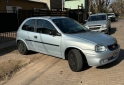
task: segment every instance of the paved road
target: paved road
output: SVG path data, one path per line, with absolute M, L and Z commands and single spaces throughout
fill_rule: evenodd
M 111 63 L 104 66 L 98 67 L 89 67 L 86 65 L 83 71 L 79 72 L 72 72 L 70 69 L 66 60 L 64 60 L 57 58 L 45 55 L 39 54 L 41 53 L 35 54 L 42 57 L 38 60 L 32 63 L 31 63 L 18 72 L 7 82 L 3 85 L 124 85 L 124 36 L 124 20 L 120 20 L 117 22 L 113 22 L 112 25 L 112 29 L 111 36 L 113 36 L 117 38 L 118 42 L 121 46 L 121 50 L 119 58 L 114 62 Z

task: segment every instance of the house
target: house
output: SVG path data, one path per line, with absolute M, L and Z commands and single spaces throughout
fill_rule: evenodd
M 48 9 L 52 8 L 50 6 L 50 0 L 29 0 L 27 1 L 32 1 L 37 2 L 46 3 L 48 7 Z
M 86 11 L 88 11 L 88 0 L 65 0 L 64 4 L 64 8 L 73 9 L 78 9 L 78 4 L 79 6 L 83 5 L 83 9 Z M 80 9 L 80 8 L 79 7 L 79 9 Z
M 48 7 L 46 3 L 42 2 L 34 2 L 26 0 L 0 0 L 0 10 L 5 10 L 3 11 L 7 10 L 7 12 L 10 12 L 17 11 L 19 9 L 29 10 L 38 9 L 48 9 Z M 10 10 L 11 10 L 12 11 L 10 11 Z
M 64 0 L 31 0 L 29 1 L 40 2 L 45 2 L 48 6 L 49 10 L 55 11 L 59 11 L 63 10 L 63 4 Z

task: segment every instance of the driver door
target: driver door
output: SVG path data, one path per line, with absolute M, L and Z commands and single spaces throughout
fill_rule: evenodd
M 56 34 L 56 36 L 48 34 L 52 31 L 56 31 L 56 29 L 52 24 L 52 23 L 46 20 L 38 19 L 37 23 L 38 24 L 36 25 L 41 27 L 36 30 L 41 32 L 38 33 L 40 33 L 40 37 L 44 46 L 44 47 L 49 54 L 54 55 L 61 56 L 61 49 L 60 51 L 61 47 L 61 36 L 57 36 Z M 42 24 L 41 22 L 42 20 Z

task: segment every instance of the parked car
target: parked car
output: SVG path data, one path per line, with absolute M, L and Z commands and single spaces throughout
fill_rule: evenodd
M 114 13 L 107 13 L 109 19 L 110 17 L 111 21 L 116 21 L 116 17 Z
M 88 17 L 88 21 L 87 19 L 86 22 L 85 27 L 92 31 L 98 31 L 103 33 L 110 34 L 111 26 L 111 22 L 108 18 L 108 17 L 106 13 L 100 13 L 96 14 L 93 14 Z
M 82 25 L 77 22 L 76 21 L 66 17 L 34 17 L 24 20 L 24 21 L 20 26 L 17 32 L 16 43 L 17 43 L 18 51 L 22 54 L 27 54 L 29 50 L 38 52 L 54 56 L 64 59 L 67 59 L 71 70 L 76 72 L 81 70 L 83 66 L 84 62 L 87 62 L 89 66 L 99 66 L 104 65 L 108 63 L 112 62 L 117 59 L 119 55 L 120 47 L 117 42 L 117 41 L 114 37 L 98 32 L 94 32 L 89 30 Z

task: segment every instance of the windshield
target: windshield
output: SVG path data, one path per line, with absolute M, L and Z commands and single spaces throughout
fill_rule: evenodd
M 109 16 L 115 15 L 113 14 L 106 14 Z
M 90 16 L 88 20 L 89 21 L 97 21 L 102 20 L 106 20 L 106 15 L 93 15 L 95 16 Z
M 84 27 L 84 26 L 73 20 L 69 18 L 60 18 L 58 19 L 54 19 L 52 20 L 60 30 L 64 33 L 73 33 L 84 32 L 88 31 L 88 29 Z

